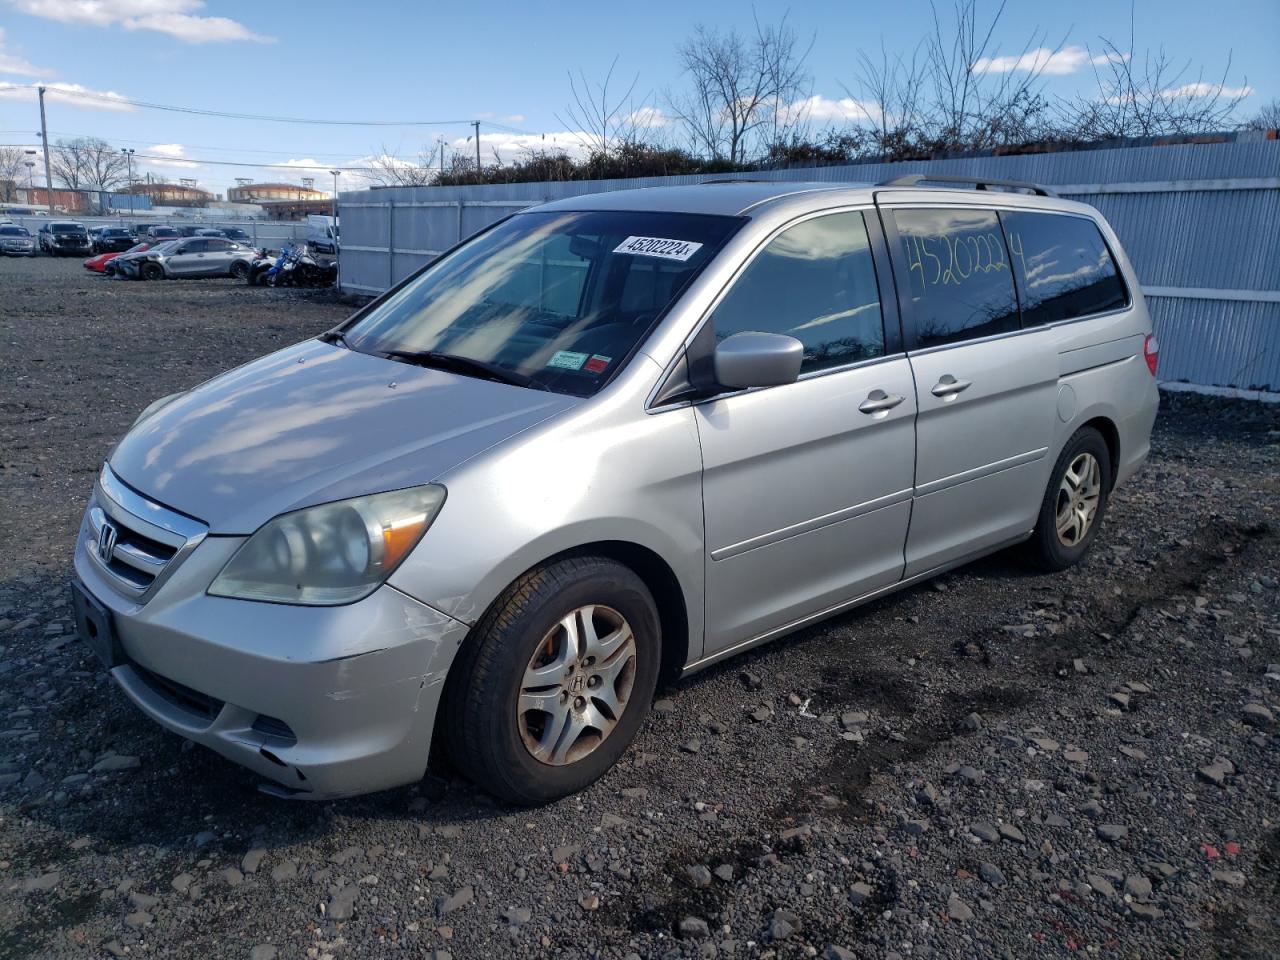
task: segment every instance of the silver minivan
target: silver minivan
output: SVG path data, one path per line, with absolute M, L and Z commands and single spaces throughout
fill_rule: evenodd
M 451 250 L 329 332 L 148 406 L 102 467 L 78 535 L 74 597 L 80 631 L 130 698 L 156 722 L 253 770 L 276 795 L 328 799 L 417 781 L 434 750 L 498 797 L 531 804 L 561 797 L 601 777 L 633 740 L 660 683 L 976 558 L 1015 545 L 1038 567 L 1057 571 L 1079 561 L 1098 534 L 1111 492 L 1145 461 L 1157 405 L 1157 347 L 1137 279 L 1112 230 L 1095 210 L 1026 184 L 976 183 L 927 188 L 914 177 L 875 186 L 744 182 L 622 191 L 555 202 L 511 216 Z

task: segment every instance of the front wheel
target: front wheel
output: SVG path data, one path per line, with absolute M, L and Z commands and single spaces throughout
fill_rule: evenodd
M 632 570 L 604 557 L 569 558 L 534 569 L 510 586 L 477 625 L 450 673 L 439 722 L 445 747 L 456 768 L 501 799 L 524 804 L 546 803 L 585 788 L 608 770 L 632 742 L 651 704 L 659 670 L 661 638 L 656 606 L 648 589 Z
M 1102 435 L 1091 427 L 1083 427 L 1070 438 L 1055 464 L 1032 536 L 1026 545 L 1027 558 L 1036 566 L 1049 571 L 1061 571 L 1079 562 L 1093 543 L 1106 511 L 1112 482 L 1112 472 L 1110 452 Z
M 242 261 L 237 261 L 232 264 L 230 270 L 230 276 L 237 280 L 245 280 L 249 273 L 249 265 Z
M 141 265 L 140 272 L 142 279 L 147 280 L 160 280 L 164 278 L 164 270 L 158 263 L 148 262 Z

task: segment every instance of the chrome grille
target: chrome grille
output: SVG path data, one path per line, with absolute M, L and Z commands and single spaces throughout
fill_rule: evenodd
M 108 467 L 104 464 L 88 511 L 84 546 L 87 553 L 121 593 L 139 601 L 144 601 L 206 535 L 207 527 L 202 523 L 147 499 L 123 484 Z

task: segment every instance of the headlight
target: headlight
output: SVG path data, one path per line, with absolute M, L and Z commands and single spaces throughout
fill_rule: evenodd
M 279 516 L 263 526 L 238 550 L 208 589 L 212 595 L 255 600 L 312 605 L 339 605 L 362 599 L 384 582 L 420 540 L 445 500 L 445 488 L 434 484 L 325 504 Z
M 131 426 L 130 430 L 145 419 L 177 399 L 184 395 L 184 392 L 177 392 L 160 398 L 154 401 L 150 404 L 140 413 Z

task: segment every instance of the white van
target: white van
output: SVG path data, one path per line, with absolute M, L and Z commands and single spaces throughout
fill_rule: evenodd
M 307 220 L 309 227 L 307 241 L 315 251 L 322 253 L 337 254 L 339 241 L 339 225 L 335 217 L 322 215 L 308 215 Z

